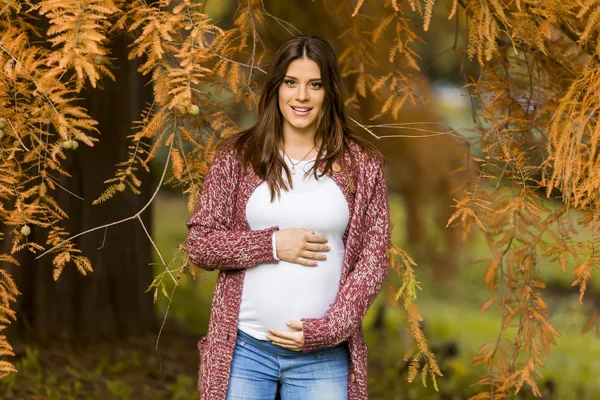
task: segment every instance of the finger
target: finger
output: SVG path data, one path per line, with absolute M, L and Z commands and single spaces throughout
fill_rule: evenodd
M 319 235 L 314 234 L 310 234 L 306 236 L 306 240 L 309 242 L 318 243 L 325 243 L 328 241 L 327 237 Z
M 322 261 L 327 259 L 326 255 L 312 252 L 310 251 L 302 251 L 300 255 L 300 257 L 307 259 L 316 260 L 320 260 Z
M 271 329 L 268 331 L 270 335 L 280 339 L 289 340 L 296 343 L 301 343 L 301 338 L 302 334 L 298 332 L 288 332 L 279 330 Z
M 322 244 L 317 244 L 308 242 L 304 245 L 304 249 L 307 250 L 315 252 L 325 252 L 330 250 L 330 247 L 326 245 Z
M 291 328 L 294 329 L 301 331 L 303 330 L 303 322 L 301 321 L 297 321 L 293 320 L 287 322 L 286 325 Z
M 286 348 L 290 350 L 297 351 L 299 352 L 303 350 L 303 349 L 296 346 L 292 346 L 284 344 L 280 344 L 275 342 L 273 342 L 273 344 L 281 347 Z
M 298 347 L 299 343 L 296 342 L 291 340 L 285 339 L 270 335 L 269 336 L 268 334 L 267 339 L 271 341 L 273 344 L 290 346 L 294 347 L 294 346 Z

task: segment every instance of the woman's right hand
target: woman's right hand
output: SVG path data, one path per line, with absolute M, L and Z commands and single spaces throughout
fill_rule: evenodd
M 314 260 L 326 260 L 326 255 L 319 252 L 328 252 L 330 247 L 326 245 L 328 239 L 323 236 L 317 235 L 312 231 L 294 228 L 287 228 L 276 232 L 275 235 L 277 256 L 281 260 L 307 266 L 316 266 L 319 264 Z

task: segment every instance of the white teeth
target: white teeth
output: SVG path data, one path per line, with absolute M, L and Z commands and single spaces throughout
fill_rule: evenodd
M 305 112 L 310 110 L 310 108 L 304 108 L 292 107 L 292 109 L 293 109 L 300 112 Z

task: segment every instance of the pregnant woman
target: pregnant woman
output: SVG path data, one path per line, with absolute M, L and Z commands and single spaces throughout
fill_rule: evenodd
M 388 202 L 381 155 L 372 145 L 352 134 L 346 122 L 339 67 L 334 52 L 327 42 L 315 36 L 298 36 L 284 43 L 274 57 L 260 101 L 257 120 L 253 127 L 220 141 L 209 169 L 196 210 L 188 221 L 187 249 L 191 261 L 205 270 L 220 270 L 215 290 L 208 332 L 198 343 L 201 358 L 198 387 L 202 400 L 273 400 L 279 396 L 282 400 L 308 400 L 367 399 L 366 382 L 367 347 L 363 339 L 361 321 L 382 285 L 388 266 L 386 251 L 390 243 Z

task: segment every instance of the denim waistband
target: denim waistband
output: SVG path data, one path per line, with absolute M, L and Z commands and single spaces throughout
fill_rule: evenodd
M 262 351 L 274 356 L 285 357 L 297 357 L 308 354 L 307 352 L 291 350 L 274 344 L 267 340 L 259 340 L 240 330 L 238 330 L 237 334 L 239 339 L 249 344 Z M 340 347 L 348 346 L 345 342 L 335 347 L 317 351 L 326 351 L 336 349 Z

